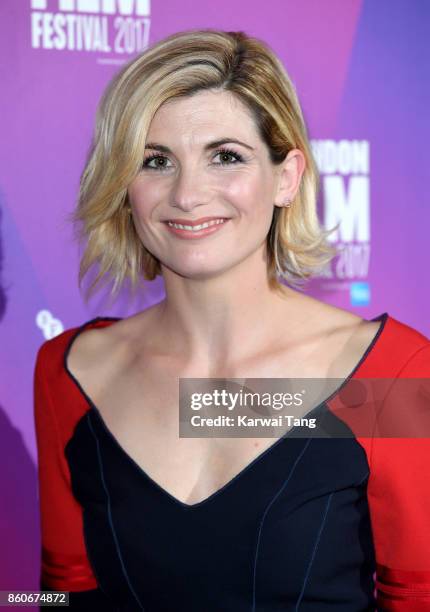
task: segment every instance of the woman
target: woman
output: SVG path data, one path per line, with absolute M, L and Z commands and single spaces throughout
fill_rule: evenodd
M 128 64 L 110 84 L 99 107 L 94 143 L 82 176 L 79 204 L 74 217 L 87 244 L 80 267 L 80 282 L 93 263 L 101 269 L 89 292 L 102 280 L 114 279 L 113 295 L 129 278 L 135 290 L 141 275 L 149 281 L 161 274 L 166 288 L 163 301 L 128 318 L 97 317 L 44 343 L 38 351 L 35 372 L 35 419 L 38 446 L 42 535 L 42 588 L 69 591 L 72 606 L 83 609 L 209 612 L 213 611 L 338 610 L 423 610 L 430 606 L 430 498 L 420 466 L 430 457 L 428 440 L 378 439 L 362 436 L 334 439 L 297 435 L 293 425 L 277 438 L 178 437 L 178 380 L 184 378 L 289 378 L 340 379 L 341 384 L 320 406 L 331 408 L 344 384 L 354 378 L 428 377 L 430 373 L 430 340 L 386 313 L 370 321 L 307 296 L 297 289 L 334 255 L 316 218 L 317 174 L 297 96 L 281 62 L 265 44 L 240 32 L 205 30 L 170 35 Z

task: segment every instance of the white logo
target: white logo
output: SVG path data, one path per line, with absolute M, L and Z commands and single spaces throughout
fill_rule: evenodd
M 93 52 L 104 54 L 128 55 L 141 52 L 148 47 L 150 23 L 150 0 L 59 0 L 48 2 L 48 0 L 31 0 L 31 43 L 33 48 L 57 51 Z M 125 59 L 101 57 L 97 60 L 102 63 L 124 63 Z M 57 12 L 49 11 L 53 7 Z
M 323 222 L 326 229 L 332 228 L 340 222 L 339 228 L 329 236 L 329 240 L 335 244 L 340 253 L 322 275 L 330 278 L 335 277 L 339 279 L 362 279 L 368 276 L 370 252 L 370 209 L 369 142 L 365 140 L 358 141 L 315 140 L 311 142 L 315 159 L 320 172 L 323 200 Z
M 58 335 L 64 331 L 64 327 L 62 323 L 59 319 L 54 318 L 50 311 L 45 309 L 46 310 L 40 310 L 36 315 L 35 321 L 37 326 L 42 330 L 44 338 L 48 340 Z

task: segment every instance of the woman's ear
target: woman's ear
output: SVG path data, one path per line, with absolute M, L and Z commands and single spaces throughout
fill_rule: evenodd
M 275 205 L 280 207 L 285 206 L 286 201 L 293 201 L 299 188 L 302 176 L 306 166 L 306 160 L 303 153 L 298 149 L 292 149 L 288 154 L 286 158 L 281 165 L 277 193 L 275 199 Z

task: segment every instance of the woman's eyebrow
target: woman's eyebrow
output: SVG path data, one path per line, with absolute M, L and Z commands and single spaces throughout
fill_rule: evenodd
M 239 140 L 234 138 L 229 138 L 225 137 L 208 143 L 204 146 L 204 150 L 207 151 L 225 144 L 231 143 L 235 143 L 241 145 L 250 150 L 254 152 L 254 148 Z M 155 149 L 167 153 L 173 153 L 167 146 L 157 143 L 151 142 L 153 143 L 146 143 L 145 149 Z

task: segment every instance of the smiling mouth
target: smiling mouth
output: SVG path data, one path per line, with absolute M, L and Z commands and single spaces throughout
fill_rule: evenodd
M 197 225 L 193 225 L 176 223 L 171 221 L 166 221 L 166 224 L 170 227 L 174 228 L 188 231 L 193 232 L 197 232 L 215 225 L 219 225 L 224 223 L 229 220 L 224 218 L 220 218 L 201 223 Z

